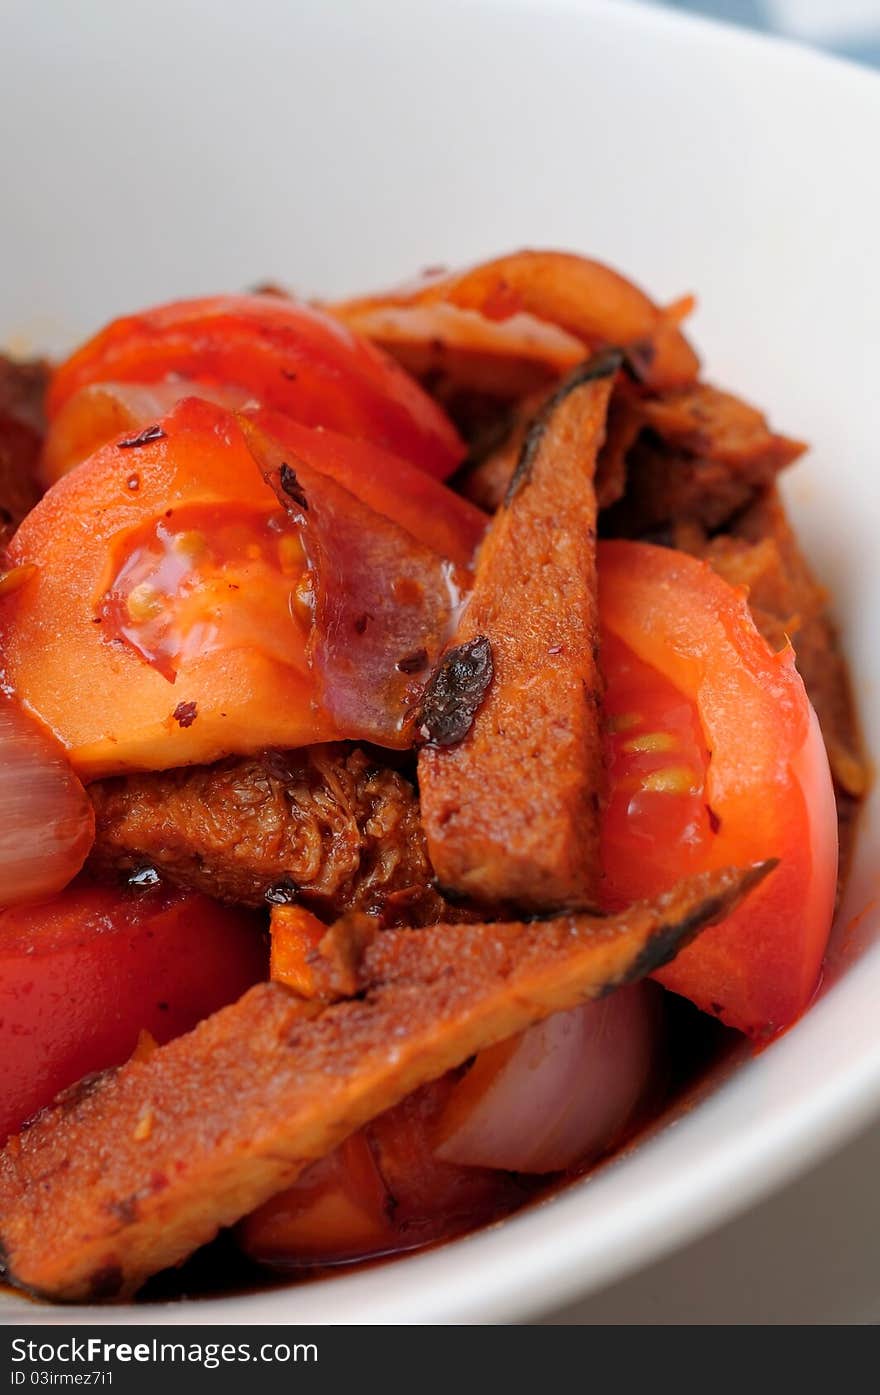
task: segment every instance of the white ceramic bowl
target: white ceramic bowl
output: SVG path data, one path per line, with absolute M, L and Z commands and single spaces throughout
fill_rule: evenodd
M 703 306 L 692 328 L 712 374 L 769 407 L 779 425 L 815 443 L 788 492 L 845 629 L 869 741 L 880 750 L 880 494 L 876 472 L 880 367 L 880 187 L 876 175 L 880 79 L 785 44 L 615 0 L 472 0 L 425 5 L 406 0 L 153 0 L 144 6 L 97 0 L 47 7 L 7 0 L 0 23 L 0 189 L 0 327 L 3 337 L 59 349 L 115 314 L 151 302 L 276 278 L 314 294 L 372 287 L 437 261 L 456 263 L 528 243 L 585 250 L 622 267 L 662 299 L 695 288 Z M 876 943 L 880 815 L 876 796 L 866 816 L 842 923 L 864 914 L 835 957 L 834 981 L 802 1023 L 637 1149 L 538 1208 L 440 1250 L 321 1284 L 149 1310 L 100 1310 L 104 1321 L 476 1321 L 521 1319 L 610 1281 L 763 1195 L 858 1128 L 880 1105 L 880 947 Z M 83 1322 L 85 1310 L 49 1310 L 0 1299 L 7 1320 Z

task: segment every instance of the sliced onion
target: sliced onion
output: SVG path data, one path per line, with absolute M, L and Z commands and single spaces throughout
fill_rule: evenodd
M 94 812 L 86 792 L 69 765 L 61 745 L 7 695 L 0 693 L 0 907 L 50 896 L 62 889 L 81 868 L 94 839 Z
M 390 303 L 337 309 L 336 313 L 354 330 L 375 342 L 418 378 L 446 376 L 459 387 L 514 399 L 565 373 L 584 358 L 584 343 L 558 326 L 521 312 L 502 320 L 493 320 L 474 310 L 437 302 L 427 305 L 403 306 Z
M 655 987 L 647 983 L 621 989 L 604 1000 L 553 1016 L 510 1041 L 481 1054 L 449 1100 L 438 1130 L 437 1156 L 448 1162 L 531 1173 L 557 1172 L 591 1160 L 615 1144 L 643 1100 L 653 1080 L 660 1041 L 660 1019 Z

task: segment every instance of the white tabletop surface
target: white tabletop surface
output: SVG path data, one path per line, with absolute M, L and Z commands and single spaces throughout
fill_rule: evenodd
M 880 1120 L 870 1130 L 789 1187 L 713 1233 L 603 1291 L 548 1316 L 544 1321 L 554 1324 L 872 1324 L 880 1321 Z

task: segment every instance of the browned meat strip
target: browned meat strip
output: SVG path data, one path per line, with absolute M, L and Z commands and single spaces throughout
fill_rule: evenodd
M 201 890 L 221 900 L 256 905 L 293 894 L 326 919 L 354 910 L 385 912 L 393 919 L 420 924 L 436 918 L 442 902 L 432 889 L 416 793 L 409 781 L 361 748 L 331 745 L 158 773 L 148 773 L 98 782 L 89 788 L 96 814 L 96 841 L 90 865 L 99 875 L 131 873 L 149 864 L 174 884 Z
M 455 481 L 459 491 L 486 512 L 493 513 L 501 506 L 512 476 L 528 430 L 547 399 L 548 394 L 542 391 L 524 397 L 514 409 L 508 409 L 499 416 L 495 431 L 489 433 L 485 445 L 472 446 L 471 458 L 462 468 Z
M 504 504 L 493 519 L 480 550 L 473 589 L 453 643 L 426 693 L 421 733 L 428 742 L 418 757 L 422 812 L 431 862 L 443 889 L 482 905 L 541 910 L 594 904 L 598 872 L 598 825 L 602 767 L 599 721 L 602 687 L 598 666 L 595 467 L 619 356 L 607 355 L 584 364 L 558 390 L 527 433 Z
M 537 415 L 547 402 L 548 393 L 536 393 L 522 399 L 502 430 L 460 471 L 455 483 L 461 493 L 488 513 L 494 513 L 502 504 L 527 433 Z M 608 508 L 623 496 L 626 477 L 626 457 L 643 427 L 639 400 L 623 379 L 615 385 L 609 404 L 605 437 L 598 454 L 595 485 L 599 509 Z
M 749 604 L 757 626 L 776 649 L 790 639 L 795 649 L 797 664 L 821 724 L 835 780 L 842 792 L 860 798 L 867 790 L 868 772 L 862 748 L 847 671 L 834 627 L 827 614 L 827 594 L 816 580 L 804 558 L 776 488 L 763 492 L 749 509 L 735 520 L 729 533 L 710 539 L 691 530 L 681 530 L 677 545 L 704 557 L 730 584 L 748 587 Z
M 597 461 L 596 488 L 604 532 L 609 536 L 639 537 L 687 519 L 713 529 L 719 528 L 804 451 L 802 444 L 771 432 L 762 413 L 738 398 L 702 383 L 647 397 L 622 376 L 616 385 L 609 408 L 606 436 Z M 541 396 L 525 398 L 511 419 L 507 432 L 461 472 L 458 483 L 461 492 L 486 511 L 493 512 L 500 506 L 527 429 L 541 405 Z
M 0 547 L 38 499 L 39 491 L 36 480 L 36 468 L 41 448 L 44 428 L 43 403 L 48 377 L 48 366 L 41 361 L 19 362 L 0 355 Z
M 706 559 L 730 584 L 747 587 L 749 604 L 757 626 L 775 649 L 790 640 L 795 648 L 796 661 L 820 723 L 835 784 L 840 830 L 840 886 L 844 885 L 853 849 L 857 809 L 869 786 L 870 774 L 860 735 L 847 664 L 840 649 L 836 630 L 827 613 L 827 594 L 817 582 L 803 556 L 777 490 L 772 486 L 732 523 L 730 533 L 708 539 L 704 531 L 689 524 L 676 529 L 675 545 Z
M 608 536 L 639 537 L 683 520 L 693 520 L 713 531 L 723 526 L 734 514 L 748 505 L 758 491 L 771 483 L 780 470 L 802 455 L 804 444 L 771 432 L 763 413 L 736 397 L 705 384 L 697 385 L 642 399 L 639 405 L 644 430 L 627 454 L 627 483 L 625 496 L 603 516 L 603 530 Z
M 41 1295 L 68 1300 L 111 1298 L 133 1293 L 149 1275 L 178 1261 L 289 1183 L 307 1163 L 426 1082 L 461 1064 L 472 1054 L 544 1018 L 639 978 L 670 958 L 703 927 L 725 915 L 765 872 L 762 866 L 746 872 L 721 871 L 694 878 L 650 905 L 635 906 L 615 917 L 572 916 L 540 923 L 460 926 L 381 932 L 362 949 L 356 984 L 362 996 L 321 1009 L 276 984 L 260 985 L 186 1035 L 106 1076 L 45 1112 L 0 1153 L 0 1250 L 10 1280 Z

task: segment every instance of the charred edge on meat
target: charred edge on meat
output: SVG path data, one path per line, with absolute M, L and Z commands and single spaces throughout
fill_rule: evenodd
M 641 340 L 624 347 L 621 351 L 623 369 L 636 384 L 643 385 L 648 378 L 656 356 L 656 349 L 652 340 Z
M 629 983 L 637 982 L 673 960 L 704 926 L 719 922 L 729 912 L 731 897 L 728 891 L 705 901 L 681 922 L 664 928 L 652 937 L 621 979 L 608 985 L 600 995 L 604 997 Z M 771 858 L 755 864 L 745 872 L 737 890 L 737 900 L 746 895 L 778 865 L 779 858 Z
M 422 742 L 440 746 L 448 746 L 460 742 L 469 732 L 478 709 L 483 701 L 494 676 L 494 667 L 491 643 L 485 635 L 480 635 L 448 651 L 435 671 L 426 687 L 417 721 L 417 730 Z
M 617 349 L 603 351 L 592 356 L 572 372 L 543 406 L 530 426 L 525 436 L 518 460 L 505 495 L 503 507 L 509 507 L 516 494 L 530 479 L 535 459 L 545 432 L 556 410 L 569 394 L 586 383 L 615 375 L 623 364 L 623 354 Z

